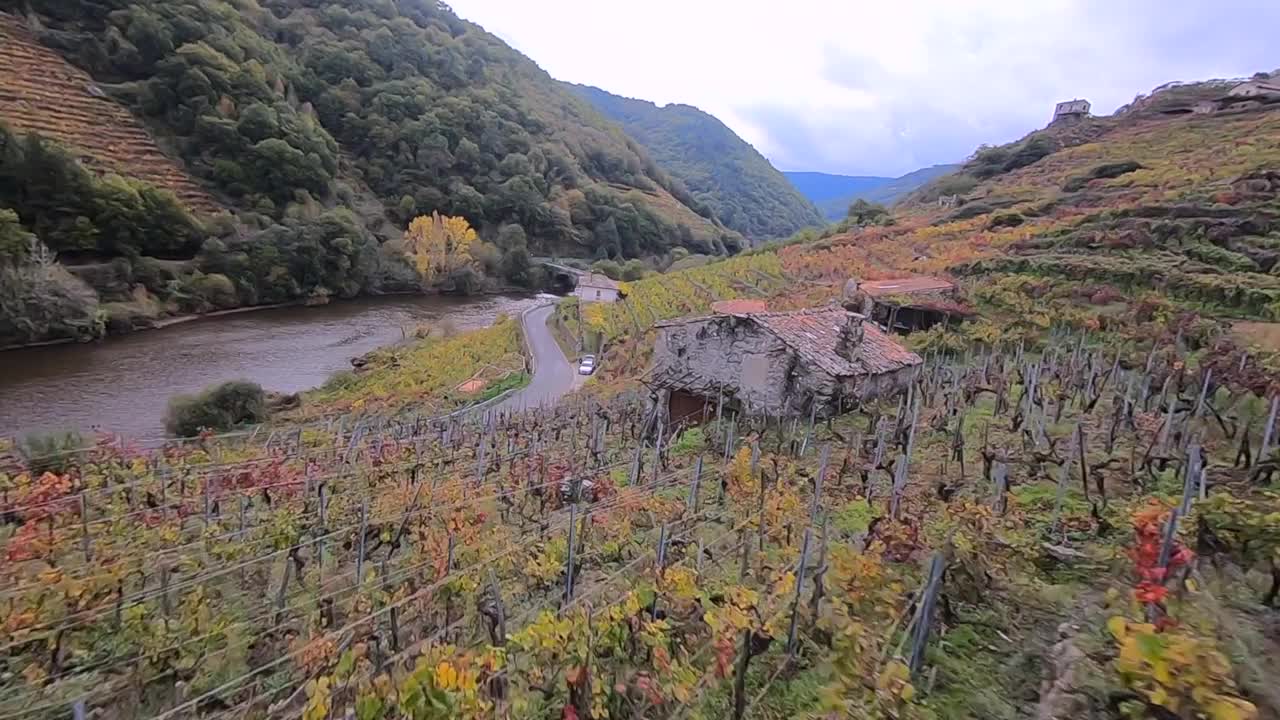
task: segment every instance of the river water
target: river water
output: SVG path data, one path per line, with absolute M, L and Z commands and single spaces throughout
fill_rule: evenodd
M 238 379 L 253 380 L 269 390 L 292 393 L 316 387 L 338 371 L 350 368 L 350 360 L 378 347 L 402 341 L 403 333 L 423 323 L 445 323 L 463 331 L 491 325 L 499 313 L 514 316 L 536 301 L 516 296 L 449 298 L 430 296 L 394 296 L 334 302 L 320 307 L 288 307 L 212 317 L 118 337 L 91 344 L 72 344 L 0 352 L 0 436 L 73 428 L 85 431 L 100 429 L 146 440 L 163 435 L 163 415 L 171 395 L 197 392 L 212 384 Z

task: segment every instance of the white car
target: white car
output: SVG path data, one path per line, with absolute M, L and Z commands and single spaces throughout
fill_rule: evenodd
M 593 374 L 596 368 L 596 359 L 594 355 L 585 355 L 580 360 L 578 371 L 580 375 L 589 375 Z

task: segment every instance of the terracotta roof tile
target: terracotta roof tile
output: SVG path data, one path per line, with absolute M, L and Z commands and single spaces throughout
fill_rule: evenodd
M 748 316 L 771 332 L 806 359 L 812 362 L 825 371 L 836 376 L 854 375 L 858 370 L 852 363 L 837 352 L 850 313 L 839 307 L 810 309 L 787 312 L 759 313 Z
M 577 283 L 577 287 L 586 287 L 616 290 L 620 288 L 620 284 L 604 275 L 596 273 L 587 273 L 579 276 Z
M 863 341 L 859 344 L 855 360 L 861 367 L 862 371 L 871 374 L 878 374 L 890 372 L 906 367 L 923 364 L 923 359 L 886 334 L 878 327 L 870 323 L 864 323 Z
M 712 311 L 717 314 L 726 315 L 746 315 L 764 312 L 767 310 L 767 305 L 763 300 L 741 299 L 727 300 L 712 303 Z
M 872 297 L 880 297 L 903 294 L 938 292 L 949 292 L 955 290 L 955 285 L 945 279 L 930 277 L 912 277 L 899 279 L 872 281 L 864 282 L 859 285 L 859 290 Z

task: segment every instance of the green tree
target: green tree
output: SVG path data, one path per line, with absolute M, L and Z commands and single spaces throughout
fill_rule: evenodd
M 847 216 L 850 221 L 858 226 L 887 224 L 891 217 L 887 208 L 881 204 L 869 202 L 865 199 L 859 198 L 849 205 Z
M 9 265 L 14 266 L 23 264 L 29 256 L 35 237 L 21 226 L 17 213 L 10 209 L 0 207 L 0 265 Z

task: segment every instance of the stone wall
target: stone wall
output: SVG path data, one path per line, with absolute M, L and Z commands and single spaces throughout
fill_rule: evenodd
M 918 370 L 918 366 L 910 366 L 886 374 L 862 376 L 845 380 L 845 391 L 846 397 L 856 398 L 860 401 L 866 401 L 878 398 L 887 398 L 906 391 Z
M 796 407 L 807 404 L 808 394 L 821 385 L 823 380 L 806 377 L 812 374 L 799 367 L 794 352 L 775 336 L 750 322 L 726 317 L 719 317 L 662 328 L 655 349 L 655 367 L 668 378 L 679 379 L 678 388 L 715 398 L 721 387 L 749 413 L 800 414 Z M 829 387 L 835 386 L 831 378 L 825 378 Z M 793 370 L 799 370 L 798 376 L 793 378 Z
M 723 389 L 727 402 L 748 413 L 803 417 L 810 414 L 812 401 L 818 403 L 817 416 L 826 417 L 840 412 L 840 401 L 889 396 L 905 390 L 917 369 L 913 366 L 883 375 L 840 379 L 811 364 L 776 336 L 748 320 L 721 316 L 661 327 L 655 348 L 654 378 L 673 391 L 713 398 Z

